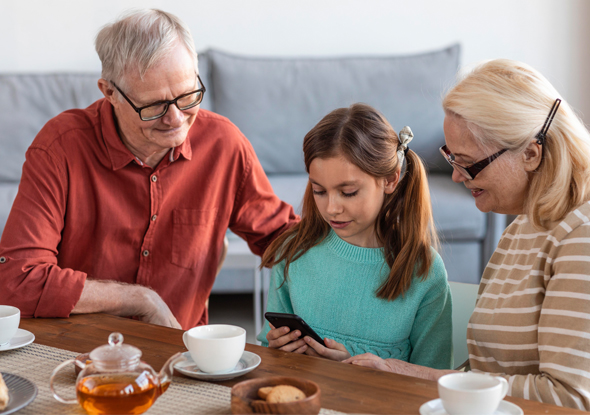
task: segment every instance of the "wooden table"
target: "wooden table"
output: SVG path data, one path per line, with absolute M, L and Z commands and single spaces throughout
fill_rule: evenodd
M 418 414 L 420 406 L 427 401 L 438 398 L 436 382 L 423 380 L 317 358 L 278 351 L 247 343 L 246 350 L 257 354 L 262 358 L 262 362 L 256 370 L 237 379 L 219 383 L 228 387 L 246 379 L 278 375 L 303 377 L 318 383 L 322 392 L 322 407 L 349 413 Z M 88 352 L 97 347 L 106 343 L 109 333 L 117 331 L 123 334 L 126 342 L 140 348 L 143 353 L 142 359 L 158 370 L 170 356 L 179 351 L 186 351 L 182 341 L 182 331 L 103 314 L 74 315 L 68 319 L 21 319 L 20 327 L 34 333 L 36 337 L 35 342 L 76 352 Z M 520 406 L 526 414 L 568 414 L 585 412 L 535 402 L 517 398 L 506 397 L 506 399 Z

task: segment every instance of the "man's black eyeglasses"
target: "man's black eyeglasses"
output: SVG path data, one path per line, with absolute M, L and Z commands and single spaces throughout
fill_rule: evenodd
M 197 78 L 202 88 L 183 94 L 172 100 L 163 100 L 138 108 L 133 103 L 117 85 L 112 80 L 111 82 L 114 86 L 121 94 L 125 99 L 139 115 L 142 121 L 149 121 L 157 119 L 164 116 L 167 112 L 170 105 L 172 104 L 176 105 L 179 110 L 187 110 L 196 106 L 202 102 L 206 89 L 198 74 Z
M 480 172 L 486 167 L 493 161 L 505 152 L 508 149 L 503 149 L 492 155 L 469 166 L 463 166 L 455 162 L 455 157 L 449 150 L 446 145 L 443 145 L 439 150 L 448 163 L 460 173 L 468 179 L 473 180 L 477 175 Z

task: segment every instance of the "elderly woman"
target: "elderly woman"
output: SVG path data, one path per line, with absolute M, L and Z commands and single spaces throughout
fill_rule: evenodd
M 454 168 L 452 180 L 464 184 L 471 192 L 480 211 L 519 215 L 505 231 L 482 277 L 477 304 L 468 327 L 467 336 L 470 370 L 502 375 L 509 383 L 509 395 L 574 408 L 590 410 L 590 262 L 590 134 L 566 102 L 562 102 L 558 93 L 542 75 L 525 64 L 507 60 L 494 60 L 479 66 L 458 83 L 445 97 L 443 104 L 446 115 L 444 126 L 446 144 L 440 151 Z M 366 354 L 347 359 L 351 363 L 433 380 L 451 372 L 422 367 L 392 359 L 385 360 Z

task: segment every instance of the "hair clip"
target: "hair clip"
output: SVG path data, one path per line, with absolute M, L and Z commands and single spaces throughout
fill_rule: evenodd
M 546 135 L 549 128 L 552 122 L 561 103 L 561 99 L 557 98 L 555 101 L 550 111 L 540 132 L 535 136 L 537 144 L 543 145 L 546 139 Z
M 400 150 L 397 151 L 399 162 L 401 163 L 409 150 L 408 145 L 412 140 L 414 136 L 409 126 L 405 126 L 398 134 L 399 146 Z

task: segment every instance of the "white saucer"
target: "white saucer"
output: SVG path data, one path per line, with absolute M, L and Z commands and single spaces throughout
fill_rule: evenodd
M 443 406 L 441 399 L 436 399 L 425 403 L 420 407 L 419 411 L 421 415 L 448 415 Z M 522 409 L 516 405 L 508 401 L 502 400 L 497 410 L 492 414 L 497 415 L 522 415 L 524 414 Z
M 0 347 L 0 351 L 6 351 L 23 347 L 33 342 L 35 338 L 34 334 L 26 330 L 22 329 L 17 329 L 15 336 L 6 344 Z
M 188 351 L 182 354 L 187 359 L 174 365 L 174 369 L 187 376 L 201 380 L 210 381 L 220 381 L 232 379 L 243 375 L 255 369 L 260 364 L 261 359 L 257 354 L 246 351 L 244 351 L 237 365 L 232 371 L 218 374 L 214 374 L 202 372 L 197 366 L 190 355 Z

